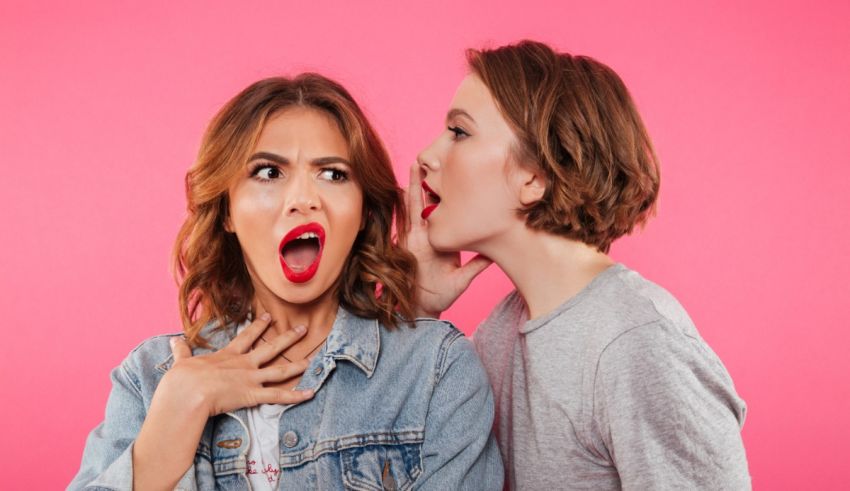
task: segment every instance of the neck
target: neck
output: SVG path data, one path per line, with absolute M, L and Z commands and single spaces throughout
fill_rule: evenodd
M 528 306 L 531 320 L 545 315 L 580 292 L 599 274 L 615 263 L 607 255 L 586 244 L 550 233 L 532 230 L 522 225 L 498 238 L 498 244 L 493 244 L 478 251 L 492 259 L 509 277 Z
M 336 317 L 339 304 L 334 289 L 330 289 L 319 297 L 309 303 L 297 304 L 286 302 L 269 290 L 255 287 L 255 295 L 252 307 L 255 317 L 267 311 L 271 315 L 272 323 L 268 331 L 271 335 L 265 338 L 269 339 L 299 325 L 306 326 L 307 332 L 297 345 L 303 344 L 308 345 L 325 338 L 330 332 Z

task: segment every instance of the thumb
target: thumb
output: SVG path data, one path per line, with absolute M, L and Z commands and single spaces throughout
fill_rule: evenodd
M 192 356 L 191 349 L 182 336 L 174 336 L 169 339 L 172 353 L 175 362 L 185 358 L 188 358 Z
M 466 289 L 475 277 L 477 276 L 493 263 L 493 261 L 485 256 L 478 254 L 460 268 L 457 272 L 462 288 Z

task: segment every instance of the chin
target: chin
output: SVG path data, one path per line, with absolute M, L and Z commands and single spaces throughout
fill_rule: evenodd
M 429 229 L 428 238 L 430 245 L 436 250 L 442 252 L 455 252 L 463 249 L 463 243 L 459 241 L 457 236 L 449 231 L 446 233 L 441 233 L 432 229 Z
M 305 305 L 313 302 L 321 298 L 333 284 L 317 276 L 305 283 L 294 283 L 284 280 L 272 289 L 272 293 L 281 300 L 287 303 L 292 304 Z
M 317 287 L 311 288 L 295 289 L 297 291 L 292 291 L 293 289 L 289 289 L 283 294 L 278 293 L 277 296 L 286 303 L 298 305 L 305 305 L 313 302 L 322 297 L 326 290 L 321 290 Z

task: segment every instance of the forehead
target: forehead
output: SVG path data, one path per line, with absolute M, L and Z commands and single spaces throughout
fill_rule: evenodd
M 348 158 L 348 143 L 332 116 L 316 108 L 298 106 L 285 109 L 272 115 L 268 120 L 261 131 L 256 146 L 255 151 L 272 151 L 286 157 L 292 157 L 292 153 L 304 153 L 308 158 L 334 155 Z
M 494 98 L 484 83 L 478 76 L 471 74 L 466 77 L 459 86 L 449 112 L 450 116 L 456 110 L 465 111 L 473 120 L 473 127 L 478 134 L 486 138 L 489 145 L 502 144 L 512 147 L 518 143 L 515 134 L 497 106 Z
M 461 82 L 455 94 L 452 104 L 452 109 L 460 109 L 468 112 L 471 116 L 477 120 L 480 118 L 501 118 L 501 115 L 489 90 L 481 79 L 473 73 L 465 77 Z

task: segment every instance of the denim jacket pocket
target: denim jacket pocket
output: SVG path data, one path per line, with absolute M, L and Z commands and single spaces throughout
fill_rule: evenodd
M 340 460 L 342 467 L 343 482 L 345 489 L 363 491 L 400 491 L 412 489 L 416 480 L 422 472 L 421 449 L 421 443 L 369 445 L 345 449 L 340 454 Z

